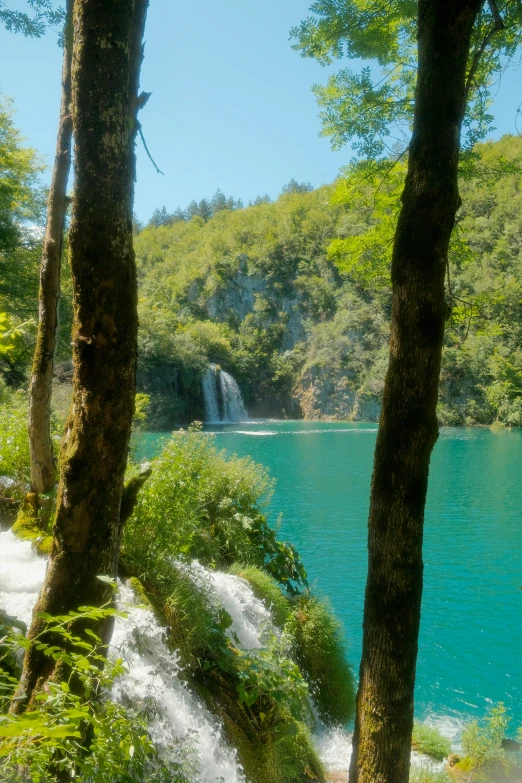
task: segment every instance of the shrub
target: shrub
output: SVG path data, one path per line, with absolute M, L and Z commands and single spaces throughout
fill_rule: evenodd
M 451 744 L 449 740 L 441 734 L 438 729 L 421 722 L 415 721 L 413 726 L 412 745 L 412 749 L 419 753 L 424 754 L 438 761 L 442 761 L 443 759 L 448 757 L 451 752 Z
M 287 627 L 293 642 L 293 654 L 310 686 L 310 691 L 320 716 L 327 724 L 345 724 L 353 717 L 355 704 L 355 693 L 353 673 L 345 657 L 345 648 L 342 630 L 339 622 L 334 616 L 326 603 L 307 592 L 295 598 L 292 615 Z
M 0 486 L 0 499 L 20 498 L 29 479 L 29 444 L 27 430 L 27 399 L 25 394 L 21 391 L 10 395 L 4 403 L 0 405 L 0 420 L 2 424 L 0 428 L 0 476 L 4 479 Z
M 162 452 L 152 463 L 152 475 L 140 493 L 134 513 L 126 528 L 123 544 L 123 557 L 132 564 L 132 572 L 138 575 L 142 573 L 155 574 L 164 570 L 162 564 L 166 555 L 196 558 L 209 565 L 227 569 L 234 561 L 263 568 L 292 593 L 296 585 L 306 583 L 306 574 L 296 551 L 291 545 L 278 541 L 262 510 L 270 496 L 272 484 L 265 469 L 248 458 L 226 458 L 224 453 L 216 450 L 212 437 L 202 433 L 199 427 L 194 427 L 188 432 L 176 433 L 166 444 Z
M 466 726 L 462 734 L 462 745 L 473 770 L 478 770 L 493 763 L 506 760 L 506 756 L 501 744 L 510 721 L 503 704 L 499 703 L 496 707 L 492 707 L 481 722 L 474 720 Z

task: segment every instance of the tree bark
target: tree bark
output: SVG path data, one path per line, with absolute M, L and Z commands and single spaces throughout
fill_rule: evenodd
M 38 330 L 29 391 L 29 443 L 30 447 L 31 491 L 37 494 L 48 492 L 55 488 L 56 468 L 52 446 L 50 426 L 52 385 L 60 292 L 60 279 L 63 238 L 66 214 L 66 193 L 71 161 L 72 127 L 71 104 L 72 20 L 73 0 L 67 0 L 63 55 L 61 104 L 56 153 L 48 199 L 46 229 L 43 246 L 40 273 Z
M 444 326 L 448 311 L 443 290 L 449 242 L 460 200 L 457 180 L 461 129 L 466 103 L 466 73 L 473 27 L 482 0 L 419 0 L 418 11 L 419 64 L 412 139 L 409 150 L 408 170 L 394 243 L 392 262 L 392 318 L 389 362 L 374 461 L 369 518 L 368 567 L 363 626 L 363 646 L 349 783 L 407 783 L 409 776 L 415 677 L 423 577 L 422 545 L 425 502 L 431 452 L 438 436 L 436 409 Z
M 132 234 L 132 222 L 135 169 L 134 145 L 137 126 L 137 92 L 142 54 L 142 39 L 148 0 L 75 0 L 72 75 L 72 100 L 75 147 L 75 182 L 69 244 L 73 283 L 74 317 L 72 338 L 74 371 L 72 411 L 67 423 L 61 451 L 61 468 L 52 552 L 29 634 L 30 639 L 46 627 L 36 613 L 62 614 L 84 605 L 101 606 L 111 599 L 110 589 L 96 575 L 116 575 L 120 539 L 119 520 L 123 485 L 134 407 L 138 323 L 136 273 Z M 53 673 L 53 662 L 45 658 L 33 647 L 26 654 L 18 701 L 14 701 L 13 710 L 22 711 L 33 695 Z

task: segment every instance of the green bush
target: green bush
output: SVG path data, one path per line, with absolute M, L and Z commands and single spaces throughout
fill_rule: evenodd
M 421 722 L 415 721 L 413 726 L 412 745 L 412 749 L 419 753 L 424 754 L 438 761 L 442 761 L 443 759 L 448 757 L 451 752 L 451 744 L 449 740 L 441 734 L 438 729 Z
M 510 761 L 502 747 L 501 743 L 506 734 L 510 719 L 503 704 L 499 702 L 497 706 L 491 708 L 481 722 L 474 720 L 467 725 L 462 734 L 462 745 L 472 771 L 478 771 L 491 765 L 496 765 L 505 761 L 509 763 Z
M 296 551 L 292 546 L 278 541 L 263 512 L 264 507 L 269 499 L 272 485 L 265 470 L 248 458 L 226 458 L 224 452 L 217 451 L 212 437 L 202 433 L 197 426 L 188 431 L 177 433 L 167 442 L 159 456 L 152 461 L 152 475 L 140 493 L 134 513 L 126 528 L 123 543 L 123 557 L 131 564 L 133 574 L 156 574 L 156 581 L 162 579 L 165 557 L 196 558 L 208 565 L 225 568 L 237 562 L 262 568 L 292 592 L 300 584 L 306 584 L 306 574 Z
M 26 395 L 22 392 L 17 392 L 9 395 L 6 400 L 0 406 L 0 476 L 9 478 L 13 483 L 6 481 L 4 485 L 0 484 L 0 500 L 15 497 L 21 497 L 29 478 L 29 444 L 27 430 L 27 420 L 28 412 Z
M 326 603 L 307 592 L 295 598 L 292 615 L 287 625 L 287 629 L 292 639 L 294 657 L 310 686 L 310 692 L 314 700 L 320 716 L 327 724 L 345 724 L 353 717 L 355 705 L 355 691 L 353 674 L 345 656 L 345 646 L 341 626 Z

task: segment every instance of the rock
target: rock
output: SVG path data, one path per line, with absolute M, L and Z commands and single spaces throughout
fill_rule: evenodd
M 461 761 L 461 757 L 457 754 L 453 753 L 448 758 L 448 764 L 450 767 L 454 767 L 455 765 Z
M 520 742 L 510 739 L 504 738 L 501 742 L 502 749 L 508 752 L 518 752 L 522 748 L 522 744 Z

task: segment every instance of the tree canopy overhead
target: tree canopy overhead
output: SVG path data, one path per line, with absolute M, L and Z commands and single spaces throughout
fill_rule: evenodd
M 64 18 L 64 9 L 56 6 L 53 0 L 26 0 L 30 10 L 29 13 L 9 8 L 6 3 L 0 0 L 0 22 L 2 22 L 8 31 L 20 33 L 27 37 L 39 37 L 43 36 L 48 26 L 55 25 L 61 25 Z
M 310 9 L 312 14 L 289 32 L 294 42 L 293 48 L 325 65 L 344 59 L 352 60 L 354 67 L 343 68 L 331 77 L 325 85 L 314 85 L 313 89 L 321 109 L 322 135 L 331 137 L 332 148 L 338 149 L 350 142 L 357 157 L 375 159 L 384 155 L 400 153 L 408 146 L 413 117 L 413 104 L 417 72 L 417 2 L 410 0 L 315 0 Z M 483 4 L 474 27 L 468 65 L 466 86 L 468 98 L 463 127 L 464 147 L 470 148 L 485 136 L 492 127 L 493 118 L 488 110 L 491 102 L 491 90 L 513 59 L 521 43 L 522 29 L 522 6 L 514 0 L 497 3 L 492 0 Z

